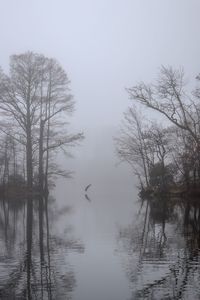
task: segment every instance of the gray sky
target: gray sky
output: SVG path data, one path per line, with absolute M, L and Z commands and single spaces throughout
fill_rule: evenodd
M 189 79 L 193 79 L 200 71 L 200 0 L 0 0 L 0 39 L 1 43 L 0 52 L 0 64 L 4 70 L 8 70 L 9 56 L 15 54 L 31 50 L 57 59 L 67 72 L 71 81 L 72 92 L 76 101 L 76 111 L 72 120 L 72 127 L 76 130 L 84 130 L 86 138 L 81 147 L 76 150 L 76 160 L 63 160 L 63 165 L 74 170 L 76 175 L 72 181 L 58 183 L 56 197 L 66 203 L 73 203 L 77 204 L 73 225 L 80 229 L 83 242 L 86 248 L 85 255 L 81 261 L 76 254 L 75 259 L 70 261 L 70 267 L 75 267 L 78 288 L 76 293 L 77 299 L 89 299 L 88 295 L 84 298 L 86 294 L 92 295 L 93 290 L 95 295 L 92 299 L 112 299 L 105 296 L 107 284 L 112 287 L 111 294 L 118 292 L 115 299 L 120 298 L 121 294 L 127 299 L 128 286 L 124 278 L 121 274 L 121 268 L 116 261 L 116 251 L 113 257 L 113 251 L 115 244 L 116 221 L 123 225 L 133 219 L 131 202 L 137 199 L 137 190 L 133 191 L 134 179 L 126 165 L 121 165 L 116 171 L 115 164 L 117 160 L 113 154 L 114 150 L 112 136 L 120 123 L 124 112 L 129 104 L 128 96 L 124 89 L 133 85 L 140 80 L 149 81 L 155 78 L 161 64 L 177 67 L 183 66 Z M 88 183 L 93 183 L 89 193 L 92 199 L 91 206 L 84 198 L 84 188 Z M 112 234 L 105 235 L 110 242 L 104 242 L 104 236 L 107 232 Z M 69 222 L 67 217 L 64 222 Z M 86 289 L 87 283 L 90 288 Z
M 154 78 L 160 65 L 184 66 L 187 76 L 192 79 L 200 70 L 199 60 L 200 50 L 200 36 L 199 32 L 200 24 L 199 14 L 200 10 L 200 0 L 194 0 L 72 0 L 1 0 L 0 5 L 1 16 L 0 21 L 0 37 L 1 43 L 0 64 L 4 69 L 8 68 L 9 55 L 30 50 L 35 51 L 57 59 L 66 70 L 71 80 L 71 86 L 76 102 L 76 112 L 73 118 L 73 127 L 83 129 L 92 140 L 95 135 L 94 129 L 108 127 L 117 127 L 122 117 L 123 112 L 129 104 L 128 96 L 124 89 L 134 84 L 140 80 L 148 81 Z

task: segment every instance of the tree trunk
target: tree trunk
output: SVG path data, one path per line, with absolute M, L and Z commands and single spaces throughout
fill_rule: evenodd
M 43 241 L 43 213 L 44 209 L 43 198 L 44 185 L 43 158 L 43 145 L 44 127 L 44 123 L 41 118 L 40 125 L 40 129 L 39 148 L 39 230 L 40 248 L 40 254 L 41 262 L 42 264 L 44 260 Z
M 49 163 L 49 147 L 50 131 L 50 119 L 48 119 L 47 124 L 47 132 L 46 149 L 47 149 L 46 152 L 46 160 L 45 177 L 45 194 L 48 195 L 48 179 Z M 50 114 L 50 101 L 48 104 L 48 108 L 47 115 L 49 118 Z
M 32 146 L 32 137 L 31 126 L 30 105 L 30 92 L 29 92 L 27 100 L 27 115 L 26 134 L 27 138 L 26 149 L 26 163 L 27 183 L 27 233 L 26 231 L 27 237 L 27 283 L 30 284 L 30 270 L 31 266 L 32 248 L 32 233 L 33 213 L 33 167 Z

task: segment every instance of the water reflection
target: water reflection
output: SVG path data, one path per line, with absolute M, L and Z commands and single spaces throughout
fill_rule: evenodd
M 76 282 L 74 272 L 67 259 L 67 254 L 70 249 L 81 253 L 85 251 L 82 243 L 73 237 L 73 229 L 70 227 L 63 228 L 61 235 L 56 230 L 56 224 L 59 218 L 59 222 L 71 212 L 71 208 L 68 205 L 61 210 L 56 209 L 55 198 L 44 196 L 38 196 L 33 199 L 28 199 L 22 196 L 16 197 L 6 197 L 0 198 L 0 267 L 1 271 L 0 276 L 0 299 L 71 299 Z
M 119 190 L 112 190 L 108 198 L 105 194 L 101 194 L 102 188 L 91 194 L 92 201 L 83 198 L 83 189 L 79 190 L 73 186 L 74 194 L 66 199 L 64 188 L 59 190 L 63 196 L 63 203 L 57 195 L 57 202 L 51 195 L 47 198 L 37 196 L 32 199 L 32 206 L 27 207 L 27 197 L 20 195 L 0 197 L 0 299 L 50 299 L 54 300 L 71 299 L 83 300 L 104 299 L 112 300 L 135 299 L 199 299 L 200 259 L 199 253 L 200 243 L 200 207 L 198 199 L 183 199 L 163 197 L 140 200 L 135 204 L 132 195 L 132 190 L 126 195 L 119 185 Z M 30 219 L 31 213 L 26 211 L 32 207 L 32 219 Z M 75 235 L 80 236 L 84 243 L 77 239 Z M 137 216 L 133 215 L 136 208 L 138 211 Z M 117 234 L 117 250 L 116 252 L 116 232 Z M 70 188 L 66 186 L 66 192 Z M 42 208 L 42 213 L 38 208 Z
M 87 194 L 85 194 L 85 199 L 90 202 L 91 202 L 91 200 Z
M 200 273 L 199 257 L 200 241 L 200 205 L 197 199 L 172 199 L 162 196 L 163 197 L 149 199 L 142 202 L 142 207 L 140 211 L 136 222 L 126 228 L 121 228 L 119 235 L 119 245 L 121 250 L 121 254 L 125 267 L 128 278 L 131 284 L 132 294 L 131 299 L 199 299 L 200 289 L 199 285 Z

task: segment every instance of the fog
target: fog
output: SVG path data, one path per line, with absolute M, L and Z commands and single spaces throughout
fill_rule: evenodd
M 96 1 L 88 0 L 66 1 L 40 0 L 28 1 L 22 0 L 14 1 L 9 0 L 0 2 L 1 16 L 0 22 L 1 56 L 0 64 L 4 70 L 8 71 L 9 55 L 23 53 L 28 50 L 37 52 L 57 59 L 65 69 L 71 81 L 71 92 L 76 103 L 76 111 L 70 119 L 70 131 L 83 131 L 86 137 L 81 146 L 73 152 L 76 159 L 65 161 L 66 168 L 76 171 L 76 176 L 82 176 L 81 180 L 83 185 L 88 183 L 94 175 L 100 180 L 110 171 L 109 182 L 119 180 L 114 178 L 116 167 L 118 160 L 114 152 L 113 137 L 117 134 L 124 112 L 130 103 L 125 87 L 130 87 L 141 80 L 148 82 L 155 78 L 161 65 L 177 67 L 183 66 L 189 83 L 200 72 L 198 63 L 200 50 L 200 38 L 199 33 L 200 21 L 199 16 L 200 4 L 198 0 L 175 0 L 164 1 L 156 0 Z
M 138 199 L 137 181 L 131 169 L 125 164 L 119 164 L 113 139 L 118 134 L 123 114 L 131 103 L 126 89 L 140 82 L 155 82 L 160 66 L 184 67 L 189 89 L 195 83 L 195 78 L 199 72 L 200 37 L 199 33 L 200 23 L 200 0 L 194 0 L 72 0 L 7 0 L 0 2 L 0 38 L 1 44 L 0 65 L 8 74 L 10 55 L 31 51 L 57 59 L 68 75 L 71 82 L 70 86 L 75 102 L 75 112 L 69 118 L 69 133 L 84 132 L 85 139 L 76 147 L 69 149 L 73 157 L 58 155 L 58 159 L 62 168 L 74 172 L 72 179 L 63 178 L 56 181 L 56 187 L 48 197 L 45 189 L 45 202 L 43 196 L 31 207 L 26 198 L 26 193 L 15 202 L 15 194 L 5 201 L 4 193 L 0 204 L 0 244 L 2 249 L 0 268 L 0 299 L 7 299 L 11 296 L 18 299 L 32 299 L 41 293 L 43 299 L 111 300 L 134 299 L 159 299 L 179 297 L 186 291 L 189 298 L 199 295 L 199 255 L 196 248 L 200 246 L 199 235 L 199 224 L 190 219 L 190 208 L 179 203 L 161 201 L 144 203 Z M 194 206 L 195 221 L 197 214 L 200 221 L 200 209 Z M 158 117 L 150 110 L 146 110 L 147 117 Z M 86 197 L 85 187 L 91 184 Z M 40 115 L 40 130 L 44 116 Z M 192 238 L 190 242 L 190 235 L 183 235 L 190 230 Z M 26 204 L 31 214 L 25 213 Z M 45 214 L 41 207 L 45 203 Z M 38 164 L 43 167 L 42 159 Z M 33 221 L 29 218 L 33 213 Z M 41 206 L 37 211 L 38 202 Z
M 76 112 L 73 118 L 73 128 L 83 130 L 88 139 L 97 128 L 112 127 L 116 130 L 122 118 L 122 114 L 129 104 L 128 96 L 124 87 L 130 87 L 140 80 L 149 81 L 156 77 L 160 65 L 184 66 L 188 80 L 192 80 L 199 72 L 198 60 L 200 51 L 199 18 L 200 2 L 196 0 L 170 0 L 166 1 L 154 0 L 128 0 L 122 1 L 110 0 L 94 1 L 90 0 L 82 1 L 54 0 L 32 1 L 21 0 L 15 1 L 9 0 L 0 2 L 1 17 L 0 21 L 1 55 L 0 65 L 6 70 L 9 62 L 9 56 L 30 50 L 41 53 L 47 56 L 56 58 L 66 70 L 71 81 L 71 88 L 76 104 Z

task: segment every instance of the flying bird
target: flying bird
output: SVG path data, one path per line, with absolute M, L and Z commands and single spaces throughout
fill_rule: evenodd
M 85 190 L 87 193 L 87 191 L 91 185 L 92 184 L 90 184 L 86 186 Z

